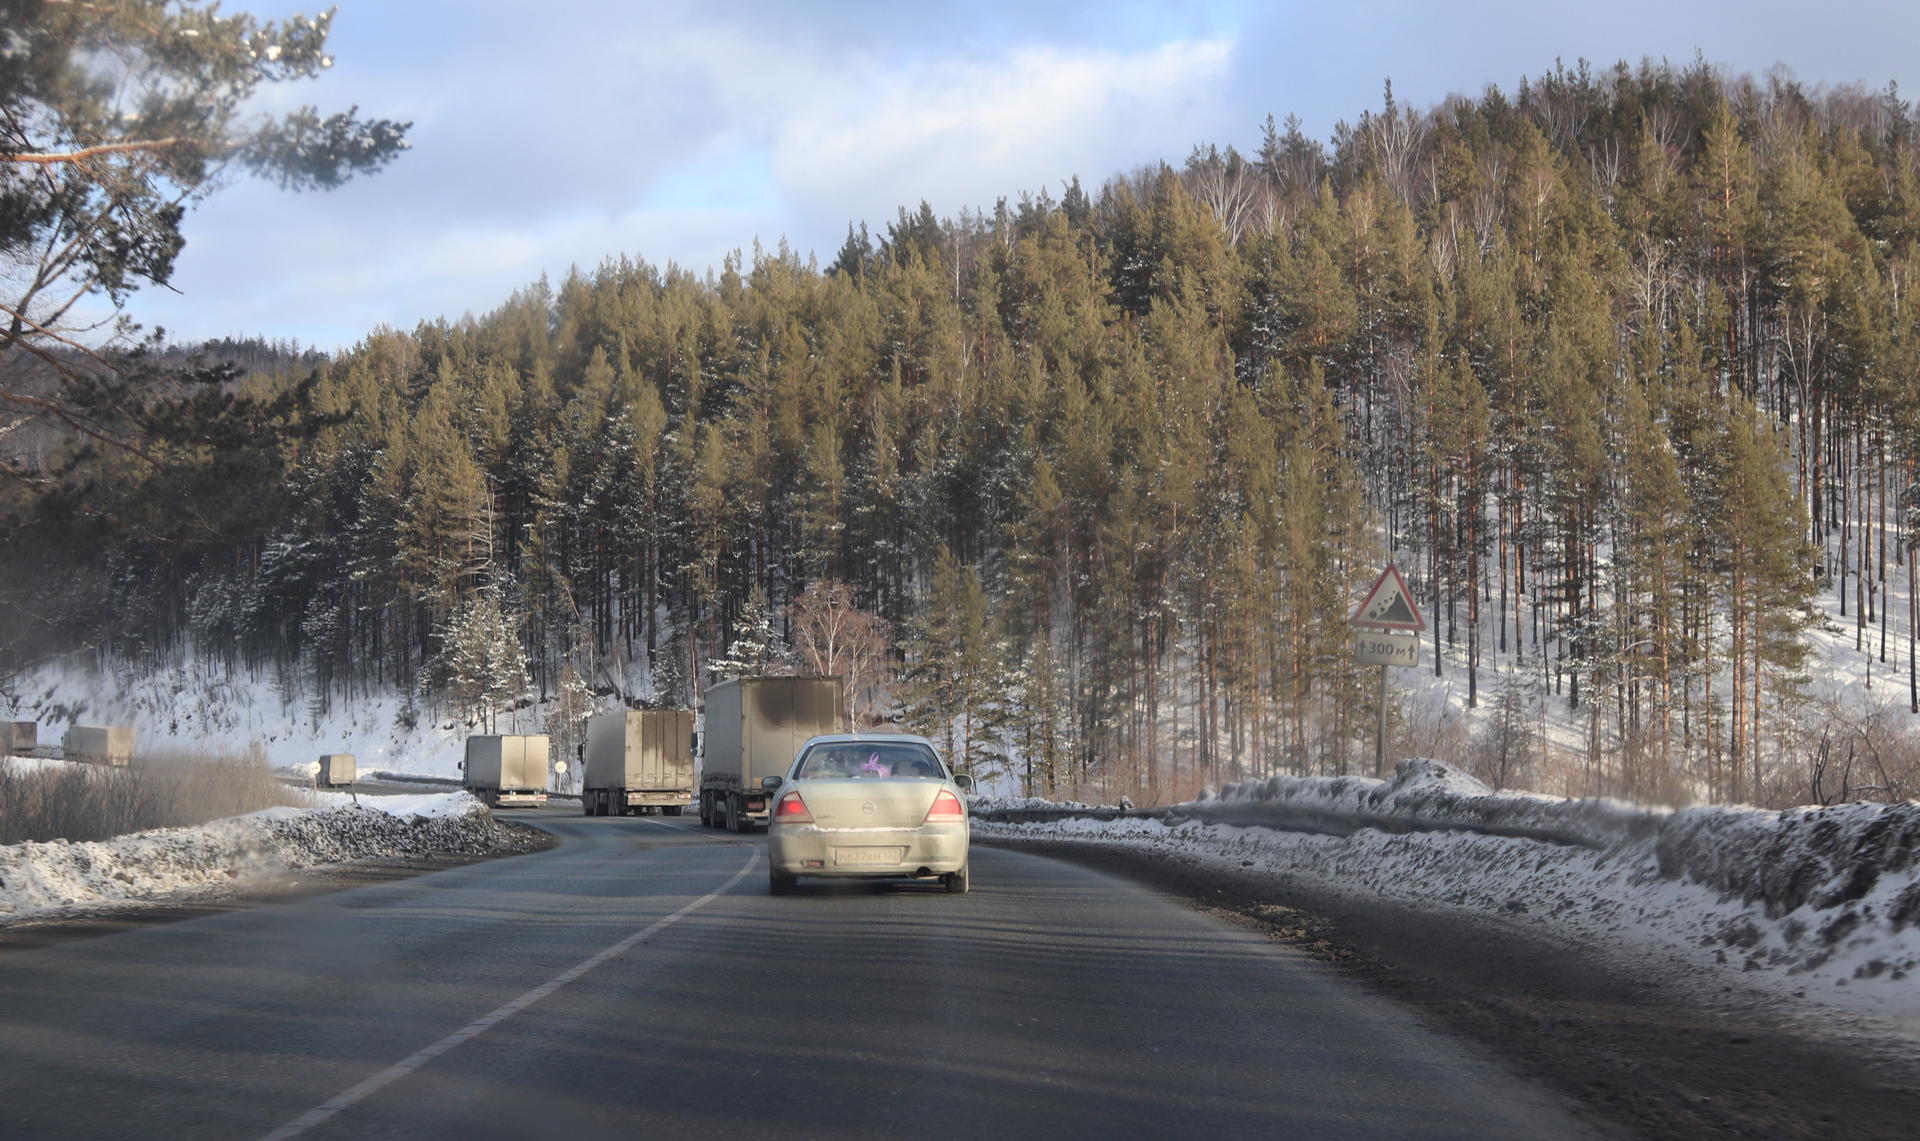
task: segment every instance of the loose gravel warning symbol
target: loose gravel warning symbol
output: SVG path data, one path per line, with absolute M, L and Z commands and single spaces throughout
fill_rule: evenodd
M 1395 565 L 1388 564 L 1351 620 L 1353 626 L 1377 629 L 1414 631 L 1425 631 L 1426 625 Z

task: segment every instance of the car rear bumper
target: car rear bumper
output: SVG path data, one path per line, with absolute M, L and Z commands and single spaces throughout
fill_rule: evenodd
M 857 878 L 894 878 L 919 874 L 946 874 L 966 867 L 969 842 L 968 824 L 961 822 L 923 825 L 913 829 L 822 829 L 810 824 L 778 824 L 769 829 L 769 856 L 774 870 L 793 875 Z

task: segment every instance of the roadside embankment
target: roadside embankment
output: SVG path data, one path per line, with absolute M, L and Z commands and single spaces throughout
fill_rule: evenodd
M 272 808 L 199 826 L 150 830 L 108 840 L 31 842 L 0 847 L 0 920 L 40 918 L 71 909 L 119 903 L 192 899 L 295 870 L 365 859 L 454 855 L 476 857 L 536 849 L 544 845 L 525 828 L 500 821 L 475 799 L 463 793 L 383 797 L 319 808 Z M 320 794 L 345 802 L 345 794 Z
M 1904 1028 L 1920 1029 L 1920 914 L 1920 804 L 1856 804 L 1775 812 L 1739 807 L 1651 809 L 1611 800 L 1578 800 L 1493 791 L 1444 762 L 1402 761 L 1393 779 L 1279 777 L 1227 786 L 1216 795 L 1167 808 L 1122 810 L 978 798 L 973 813 L 981 838 L 1126 844 L 1259 877 L 1280 877 L 1334 894 L 1465 916 L 1582 947 L 1613 961 L 1716 993 L 1724 986 L 1883 1017 Z

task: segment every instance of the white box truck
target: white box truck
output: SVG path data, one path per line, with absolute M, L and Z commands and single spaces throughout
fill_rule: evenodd
M 768 775 L 784 776 L 803 742 L 815 736 L 846 731 L 843 681 L 834 677 L 784 676 L 776 677 L 745 677 L 720 683 L 707 690 L 701 757 L 700 817 L 703 824 L 739 832 L 768 821 L 770 796 L 760 783 Z
M 463 786 L 490 806 L 522 804 L 544 804 L 547 799 L 549 763 L 549 738 L 545 735 L 477 735 L 467 738 Z
M 657 810 L 666 815 L 678 815 L 692 803 L 694 784 L 694 713 L 683 710 L 625 710 L 595 717 L 588 722 L 582 802 L 584 815 L 626 815 L 635 811 Z
M 324 754 L 319 757 L 319 766 L 315 781 L 321 787 L 346 786 L 355 784 L 357 777 L 357 762 L 354 754 Z
M 98 764 L 121 766 L 129 765 L 133 757 L 135 742 L 135 730 L 131 727 L 85 726 L 76 724 L 69 727 L 63 740 L 63 754 L 66 760 Z

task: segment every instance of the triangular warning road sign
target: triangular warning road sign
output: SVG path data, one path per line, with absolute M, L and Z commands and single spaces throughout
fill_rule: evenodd
M 1370 628 L 1424 632 L 1426 625 L 1407 587 L 1393 564 L 1388 564 L 1350 621 L 1352 625 Z

